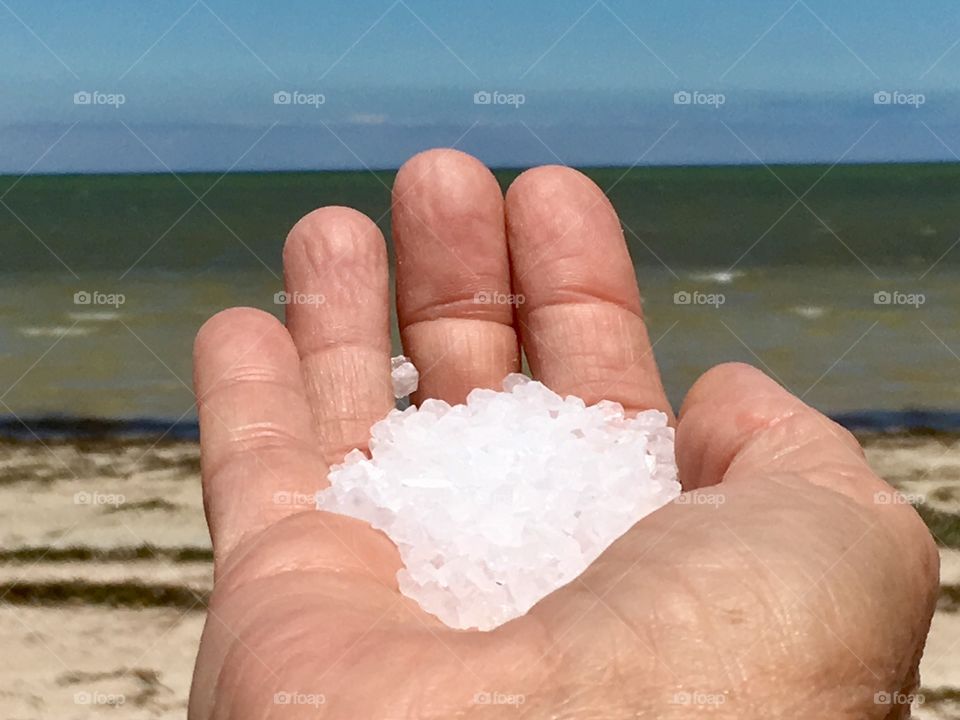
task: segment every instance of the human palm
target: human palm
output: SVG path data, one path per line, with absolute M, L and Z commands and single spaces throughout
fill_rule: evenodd
M 286 328 L 265 312 L 238 308 L 218 314 L 198 334 L 195 361 L 200 415 L 205 506 L 215 550 L 215 585 L 194 677 L 189 713 L 194 720 L 320 717 L 352 720 L 510 717 L 592 720 L 619 718 L 870 718 L 905 718 L 936 596 L 938 558 L 929 535 L 910 506 L 892 500 L 891 489 L 870 471 L 854 438 L 748 365 L 721 365 L 709 371 L 691 388 L 677 422 L 677 459 L 686 495 L 636 524 L 578 579 L 542 600 L 528 614 L 488 633 L 451 630 L 399 593 L 394 579 L 401 560 L 389 539 L 360 521 L 313 510 L 312 496 L 348 449 L 365 446 L 370 426 L 391 408 L 388 274 L 385 244 L 373 221 L 350 209 L 328 206 L 305 217 L 293 228 L 283 252 L 289 302 Z M 534 375 L 560 394 L 619 401 L 629 410 L 659 408 L 671 417 L 642 318 L 639 292 L 616 215 L 599 188 L 574 170 L 550 166 L 523 173 L 503 199 L 495 179 L 478 161 L 454 150 L 418 154 L 402 168 L 393 187 L 398 316 L 404 347 L 422 373 L 419 396 L 461 401 L 474 386 L 496 387 L 506 374 L 519 370 L 521 344 Z

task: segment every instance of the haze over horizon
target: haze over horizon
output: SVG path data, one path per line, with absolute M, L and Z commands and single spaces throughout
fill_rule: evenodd
M 76 6 L 63 0 L 38 5 L 21 0 L 0 2 L 0 174 L 395 168 L 412 154 L 432 146 L 456 146 L 499 168 L 558 162 L 577 165 L 638 165 L 955 161 L 960 149 L 960 17 L 946 0 L 929 0 L 907 7 L 889 0 L 872 4 L 868 11 L 818 0 L 766 3 L 753 0 L 716 6 L 704 0 L 643 8 L 622 0 L 517 4 L 497 2 L 450 11 L 440 0 L 389 0 L 323 7 L 301 1 L 276 6 L 250 0 L 184 0 L 157 6 L 134 6 L 107 0 Z

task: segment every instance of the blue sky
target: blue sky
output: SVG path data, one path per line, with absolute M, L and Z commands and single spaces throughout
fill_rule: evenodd
M 254 2 L 250 0 L 171 0 L 161 3 L 0 0 L 0 173 L 394 167 L 419 149 L 454 144 L 496 166 L 559 162 L 574 164 L 649 164 L 917 160 L 955 160 L 960 147 L 960 7 L 948 0 L 847 2 L 833 0 L 671 1 L 594 0 L 461 3 L 439 0 L 375 0 L 355 2 Z M 87 92 L 90 104 L 75 104 L 75 93 Z M 275 103 L 275 93 L 289 93 L 290 104 Z

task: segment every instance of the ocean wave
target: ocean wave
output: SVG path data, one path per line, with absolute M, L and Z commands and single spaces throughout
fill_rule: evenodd
M 52 415 L 35 417 L 0 416 L 0 438 L 18 441 L 54 440 L 59 441 L 84 440 L 137 440 L 146 441 L 164 439 L 172 441 L 190 441 L 195 442 L 199 440 L 199 428 L 196 420 L 172 420 L 160 418 L 105 418 Z
M 197 421 L 190 419 L 172 420 L 160 418 L 96 418 L 59 415 L 32 417 L 0 416 L 0 441 L 30 442 L 93 440 L 128 442 L 199 442 L 199 427 Z M 905 409 L 901 410 L 874 410 L 844 411 L 833 413 L 829 417 L 850 430 L 897 434 L 930 433 L 960 434 L 960 411 L 940 409 Z
M 111 321 L 119 318 L 121 314 L 115 311 L 89 311 L 87 312 L 77 312 L 69 313 L 68 317 L 72 320 L 79 322 L 102 322 Z
M 719 284 L 730 284 L 736 279 L 745 275 L 745 271 L 733 270 L 711 270 L 691 273 L 687 276 L 693 280 L 701 282 L 711 282 Z
M 818 319 L 824 316 L 828 312 L 827 308 L 820 306 L 795 306 L 790 308 L 790 311 L 806 319 Z
M 53 326 L 32 326 L 22 327 L 18 329 L 20 334 L 26 337 L 52 337 L 54 338 L 90 335 L 95 329 L 88 326 L 77 326 L 79 325 L 67 326 L 55 325 Z

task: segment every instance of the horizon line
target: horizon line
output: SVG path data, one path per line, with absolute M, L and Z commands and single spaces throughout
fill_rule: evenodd
M 148 171 L 79 171 L 26 173 L 0 172 L 0 180 L 9 179 L 84 177 L 151 177 L 171 175 L 252 175 L 325 173 L 329 174 L 366 173 L 396 173 L 401 168 L 393 166 L 371 167 L 350 168 L 288 168 L 225 170 L 221 168 Z M 778 167 L 818 167 L 831 166 L 838 167 L 932 165 L 960 165 L 960 160 L 954 159 L 935 160 L 917 159 L 907 160 L 859 161 L 855 160 L 837 163 L 825 161 L 722 162 L 712 163 L 612 164 L 574 164 L 564 166 L 580 170 L 687 169 L 718 169 Z M 487 166 L 493 172 L 510 172 L 521 171 L 542 165 Z M 560 165 L 560 163 L 545 163 L 544 165 Z

